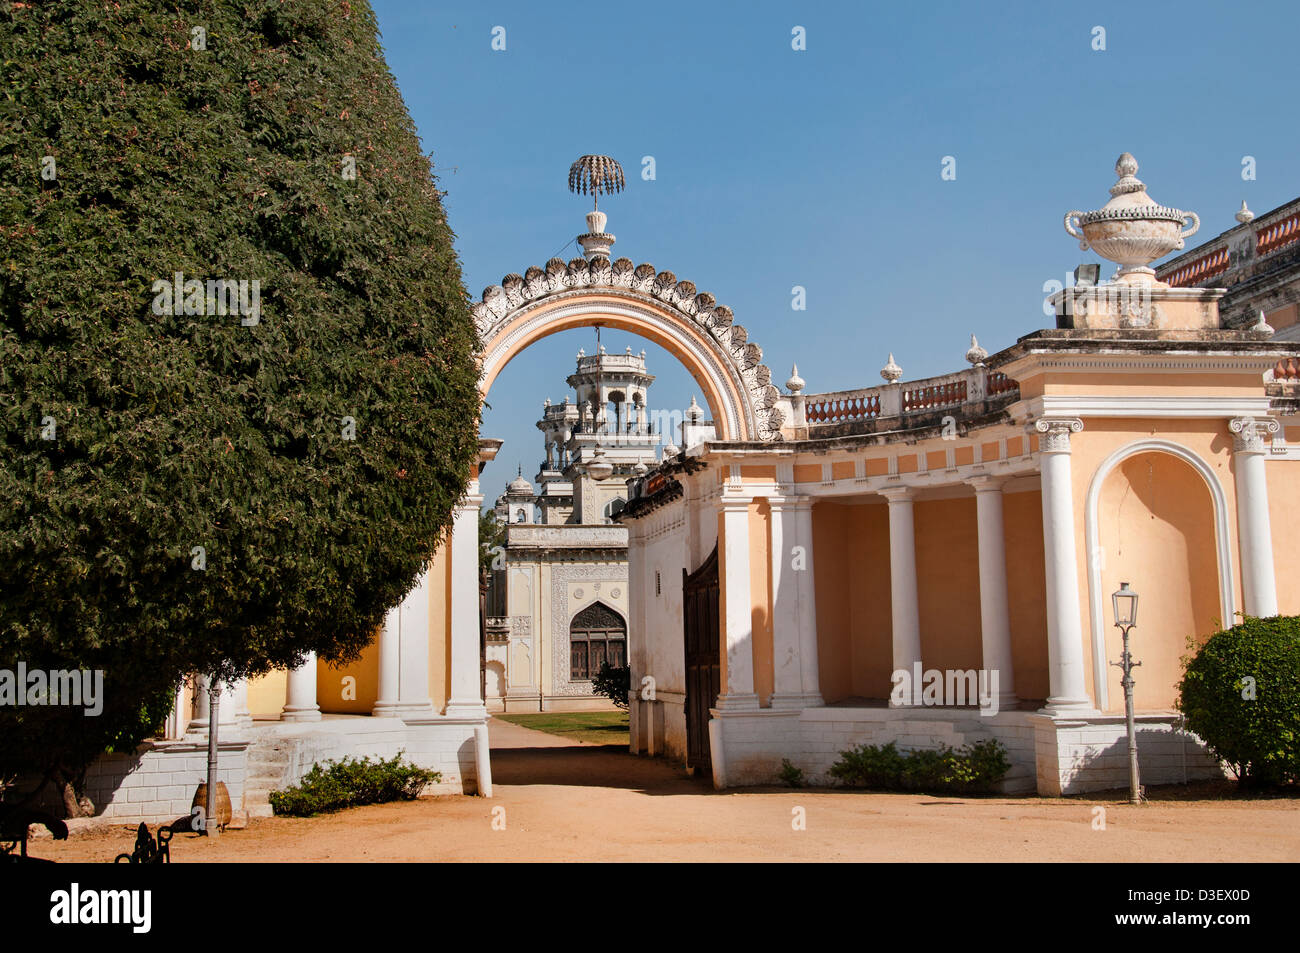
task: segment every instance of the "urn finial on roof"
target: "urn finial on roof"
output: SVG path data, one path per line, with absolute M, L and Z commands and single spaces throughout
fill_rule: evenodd
M 902 368 L 895 361 L 894 356 L 891 351 L 887 364 L 880 371 L 881 376 L 886 382 L 891 384 L 896 382 L 902 377 Z
M 971 334 L 971 345 L 965 355 L 966 360 L 974 366 L 981 366 L 988 356 L 987 350 L 980 346 L 975 335 Z
M 1124 152 L 1114 165 L 1118 180 L 1110 189 L 1111 199 L 1099 209 L 1088 212 L 1073 210 L 1066 214 L 1063 225 L 1067 233 L 1079 240 L 1080 248 L 1086 250 L 1090 248 L 1102 257 L 1119 264 L 1114 280 L 1156 284 L 1155 270 L 1149 267 L 1150 262 L 1184 246 L 1184 240 L 1199 230 L 1199 218 L 1195 213 L 1158 205 L 1147 194 L 1145 185 L 1135 176 L 1139 165 L 1131 153 Z
M 796 364 L 792 364 L 792 372 L 790 377 L 786 383 L 786 389 L 792 395 L 797 395 L 802 391 L 806 383 L 804 379 L 799 376 Z
M 1255 213 L 1248 208 L 1245 200 L 1243 199 L 1240 210 L 1235 213 L 1235 219 L 1240 223 L 1245 224 L 1251 222 L 1255 217 Z

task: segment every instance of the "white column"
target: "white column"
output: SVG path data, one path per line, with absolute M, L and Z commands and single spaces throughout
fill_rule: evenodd
M 1238 530 L 1242 567 L 1244 609 L 1247 615 L 1258 617 L 1276 616 L 1278 612 L 1266 473 L 1267 450 L 1264 440 L 1264 433 L 1277 433 L 1280 428 L 1279 422 L 1270 418 L 1246 418 L 1233 418 L 1228 425 L 1234 436 L 1234 453 Z
M 911 680 L 914 676 L 914 668 L 921 663 L 921 650 L 912 491 L 909 487 L 895 487 L 881 490 L 888 502 L 892 633 L 892 659 L 894 671 L 905 671 Z M 895 705 L 891 695 L 891 707 L 909 707 L 909 704 Z
M 480 668 L 478 537 L 479 507 L 482 501 L 476 480 L 471 480 L 467 494 L 456 507 L 450 545 L 451 569 L 451 686 L 446 715 L 456 717 L 487 717 L 485 705 L 481 695 Z
M 1049 696 L 1043 711 L 1053 715 L 1091 714 L 1096 710 L 1085 686 L 1083 649 L 1078 579 L 1070 445 L 1070 434 L 1082 431 L 1083 423 L 1076 418 L 1040 418 L 1034 425 L 1039 437 L 1046 586 L 1046 603 L 1049 673 Z
M 402 716 L 428 714 L 433 711 L 429 682 L 430 598 L 431 568 L 426 564 L 413 588 L 405 597 L 399 607 L 400 623 L 398 690 L 399 711 Z
M 1006 566 L 1002 491 L 1003 479 L 984 475 L 969 481 L 976 493 L 981 622 L 982 665 L 986 672 L 996 672 L 998 680 L 997 706 L 999 710 L 1014 707 L 1018 701 L 1015 691 Z
M 219 735 L 224 726 L 235 726 L 237 722 L 237 688 L 234 682 L 223 683 L 219 705 L 220 710 L 218 719 Z M 196 680 L 197 716 L 190 722 L 189 729 L 206 730 L 209 722 L 210 708 L 208 692 L 209 680 L 207 676 L 199 676 Z
M 643 748 L 641 733 L 646 722 L 645 709 L 653 703 L 640 699 L 640 680 L 646 672 L 645 599 L 644 579 L 646 572 L 644 552 L 645 546 L 640 520 L 632 520 L 627 524 L 628 542 L 628 627 L 626 648 L 629 670 L 629 728 L 631 753 L 638 754 Z
M 399 691 L 400 659 L 400 604 L 388 610 L 379 638 L 378 687 L 378 696 L 371 714 L 378 717 L 391 716 L 397 714 Z
M 726 678 L 716 705 L 719 710 L 758 710 L 759 704 L 754 689 L 754 680 L 749 540 L 749 497 L 725 494 L 720 505 L 722 516 L 723 577 L 720 581 L 725 608 L 721 621 L 726 655 Z
M 795 530 L 793 544 L 799 547 L 804 567 L 795 571 L 798 600 L 798 616 L 802 689 L 805 707 L 818 707 L 825 704 L 820 692 L 819 667 L 819 645 L 817 629 L 812 511 L 813 501 L 808 497 L 795 500 L 792 507 Z
M 234 684 L 235 718 L 236 723 L 242 726 L 251 726 L 253 721 L 249 708 L 247 679 L 239 679 Z
M 774 596 L 773 623 L 774 688 L 770 707 L 777 709 L 799 709 L 823 704 L 817 683 L 815 605 L 811 597 L 812 568 L 810 519 L 800 519 L 810 515 L 811 503 L 807 499 L 772 496 L 768 500 L 771 510 L 771 569 Z M 811 677 L 806 671 L 811 664 Z
M 298 722 L 318 721 L 322 718 L 317 702 L 317 658 L 315 653 L 309 653 L 303 664 L 288 673 L 286 697 L 286 702 L 280 720 Z
M 773 666 L 774 682 L 771 708 L 802 708 L 802 680 L 798 620 L 798 594 L 790 554 L 794 534 L 793 515 L 786 498 L 773 495 L 768 497 L 770 512 L 770 567 L 773 597 Z

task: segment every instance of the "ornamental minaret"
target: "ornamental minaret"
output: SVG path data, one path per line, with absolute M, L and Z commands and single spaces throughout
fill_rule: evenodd
M 572 192 L 593 195 L 593 210 L 586 215 L 588 231 L 576 238 L 587 261 L 599 256 L 608 257 L 616 236 L 605 232 L 608 217 L 597 208 L 598 195 L 602 193 L 607 195 L 623 191 L 625 184 L 624 172 L 620 164 L 611 157 L 602 155 L 582 155 L 571 167 L 569 173 L 569 188 Z

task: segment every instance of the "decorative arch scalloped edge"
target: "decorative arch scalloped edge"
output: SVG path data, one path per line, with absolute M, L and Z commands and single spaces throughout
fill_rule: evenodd
M 529 267 L 524 274 L 506 274 L 499 285 L 489 285 L 471 309 L 484 351 L 519 309 L 542 302 L 548 297 L 578 290 L 607 290 L 642 298 L 674 313 L 683 323 L 707 330 L 726 356 L 732 372 L 743 387 L 750 438 L 765 442 L 781 441 L 782 412 L 778 406 L 779 391 L 771 382 L 771 370 L 762 363 L 762 349 L 748 339 L 748 331 L 734 320 L 733 312 L 707 292 L 699 292 L 693 282 L 678 279 L 672 271 L 657 272 L 649 262 L 636 265 L 625 256 L 612 261 L 599 255 L 590 261 L 579 257 L 566 262 L 559 258 L 551 258 L 544 267 Z

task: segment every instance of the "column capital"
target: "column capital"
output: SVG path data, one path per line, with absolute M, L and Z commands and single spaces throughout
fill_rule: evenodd
M 733 511 L 747 511 L 749 506 L 753 502 L 753 497 L 748 494 L 726 493 L 719 497 L 718 508 L 724 512 Z
M 912 486 L 898 485 L 881 487 L 877 491 L 880 495 L 885 497 L 891 504 L 911 501 L 915 494 L 915 490 Z
M 1007 481 L 1007 477 L 998 475 L 983 474 L 968 478 L 965 482 L 973 488 L 977 494 L 989 492 L 999 492 Z
M 1082 431 L 1084 424 L 1079 418 L 1067 417 L 1043 417 L 1036 420 L 1033 425 L 1033 430 L 1040 434 L 1040 453 L 1070 453 L 1070 435 Z
M 1266 433 L 1271 435 L 1280 432 L 1280 422 L 1268 417 L 1259 418 L 1247 416 L 1231 418 L 1229 422 L 1229 429 L 1234 435 L 1234 453 L 1265 453 L 1264 437 Z

